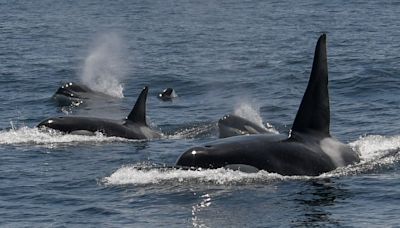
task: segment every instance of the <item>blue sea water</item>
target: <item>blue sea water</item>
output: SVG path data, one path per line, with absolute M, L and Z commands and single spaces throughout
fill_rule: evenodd
M 78 1 L 0 1 L 0 227 L 305 227 L 398 227 L 400 223 L 400 128 L 399 124 L 400 98 L 400 5 L 398 1 L 296 1 L 226 0 L 99 1 L 92 0 Z M 271 125 L 280 133 L 288 133 L 308 81 L 316 39 L 323 33 L 327 33 L 331 113 L 331 134 L 356 149 L 362 159 L 360 163 L 314 177 L 299 176 L 287 177 L 262 171 L 254 174 L 223 170 L 188 171 L 154 169 L 153 166 L 172 165 L 181 153 L 190 147 L 217 138 L 216 123 L 223 115 L 234 112 Z M 75 115 L 98 116 L 118 119 L 125 117 L 132 107 L 141 89 L 149 84 L 148 119 L 152 126 L 165 134 L 161 140 L 140 141 L 94 136 L 63 135 L 57 132 L 45 133 L 34 128 L 44 118 L 55 115 Z M 116 98 L 110 100 L 94 102 L 80 107 L 59 107 L 50 99 L 58 86 L 67 81 L 80 82 Z M 170 103 L 159 100 L 155 97 L 166 87 L 174 87 L 179 97 Z

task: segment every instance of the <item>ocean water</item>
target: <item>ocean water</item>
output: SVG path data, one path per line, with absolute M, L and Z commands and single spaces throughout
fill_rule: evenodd
M 400 223 L 400 128 L 399 124 L 400 102 L 400 4 L 396 1 L 263 1 L 259 0 L 151 1 L 14 1 L 0 0 L 0 227 L 305 227 L 398 227 Z M 353 147 L 362 156 L 360 163 L 314 177 L 300 176 L 288 177 L 262 171 L 250 174 L 220 169 L 196 171 L 161 169 L 155 167 L 173 165 L 180 154 L 188 148 L 217 138 L 216 123 L 224 114 L 237 113 L 270 126 L 283 134 L 289 131 L 307 83 L 316 41 L 321 33 L 327 33 L 332 135 Z M 165 134 L 160 140 L 140 141 L 101 136 L 81 136 L 39 131 L 35 127 L 41 120 L 53 115 L 74 115 L 97 116 L 119 119 L 125 117 L 132 107 L 141 89 L 145 84 L 150 87 L 148 102 L 148 119 L 152 126 Z M 80 82 L 113 97 L 78 107 L 58 107 L 50 97 L 62 83 L 69 81 Z M 174 87 L 179 97 L 171 102 L 159 101 L 156 96 L 166 87 Z

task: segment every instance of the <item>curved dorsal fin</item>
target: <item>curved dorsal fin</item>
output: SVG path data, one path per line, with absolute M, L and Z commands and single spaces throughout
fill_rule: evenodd
M 311 73 L 307 88 L 304 95 L 296 116 L 292 128 L 292 132 L 311 133 L 315 133 L 326 136 L 329 136 L 330 120 L 329 93 L 328 95 L 328 68 L 327 63 L 326 40 L 326 35 L 324 34 L 320 36 L 315 49 L 314 59 Z
M 146 120 L 146 101 L 148 92 L 148 88 L 149 87 L 145 86 L 139 96 L 132 110 L 128 116 L 127 115 L 127 120 L 128 120 L 135 123 L 140 123 L 146 125 L 147 125 Z

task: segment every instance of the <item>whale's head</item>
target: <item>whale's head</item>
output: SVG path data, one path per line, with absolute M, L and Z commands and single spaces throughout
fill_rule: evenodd
M 218 126 L 219 136 L 220 138 L 224 138 L 238 135 L 242 135 L 249 134 L 246 130 L 245 127 L 245 123 L 239 118 L 235 116 L 231 115 L 226 115 L 218 121 Z
M 194 147 L 188 150 L 182 154 L 181 155 L 176 162 L 177 167 L 178 166 L 186 167 L 205 168 L 218 168 L 223 167 L 226 165 L 224 161 L 220 160 L 215 154 L 216 154 L 212 147 L 208 146 L 197 146 L 199 147 Z
M 165 101 L 170 100 L 171 100 L 176 97 L 177 97 L 177 95 L 174 89 L 170 88 L 167 88 L 163 90 L 163 92 L 158 95 L 158 98 Z
M 58 88 L 58 89 L 55 94 L 57 95 L 61 95 L 72 98 L 86 98 L 81 94 L 84 93 L 91 92 L 91 89 L 84 85 L 80 85 L 75 83 L 70 82 L 68 83 L 67 83 Z
M 43 121 L 37 125 L 38 128 L 42 128 L 46 127 L 52 129 L 58 130 L 64 132 L 70 132 L 76 130 L 74 126 L 76 126 L 76 123 L 72 118 L 68 117 L 51 117 L 53 118 L 49 118 Z
M 270 133 L 265 127 L 256 123 L 239 116 L 233 115 L 226 115 L 218 121 L 218 125 L 219 135 L 220 138 L 224 138 L 239 135 L 259 134 L 262 133 Z
M 224 148 L 228 150 L 227 151 L 217 145 L 208 144 L 203 146 L 195 147 L 192 148 L 183 153 L 178 159 L 176 163 L 177 167 L 191 168 L 199 169 L 197 168 L 211 169 L 220 168 L 224 168 L 232 170 L 239 170 L 243 172 L 253 173 L 259 171 L 259 169 L 252 165 L 247 163 L 239 154 L 239 156 L 232 151 L 236 148 Z
M 87 93 L 92 93 L 93 91 L 88 87 L 84 85 L 76 84 L 77 83 L 68 82 L 59 87 L 53 96 L 53 98 L 59 105 L 64 106 L 70 106 L 68 105 L 78 106 L 82 104 L 84 100 L 88 98 Z

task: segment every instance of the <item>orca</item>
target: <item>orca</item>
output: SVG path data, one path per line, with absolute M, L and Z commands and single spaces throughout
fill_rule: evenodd
M 277 173 L 283 175 L 299 175 L 316 176 L 329 171 L 358 162 L 360 160 L 358 154 L 347 145 L 340 142 L 330 135 L 330 111 L 328 89 L 328 72 L 326 48 L 326 35 L 322 34 L 318 40 L 315 51 L 313 64 L 309 81 L 305 92 L 288 137 L 280 135 L 267 135 L 261 134 L 230 137 L 192 148 L 181 154 L 176 163 L 176 167 L 219 168 L 228 168 L 233 167 L 240 170 L 242 165 L 248 171 L 250 166 L 257 170 L 264 170 L 271 173 Z
M 85 103 L 90 99 L 99 99 L 97 100 L 111 99 L 112 97 L 104 93 L 98 92 L 93 90 L 87 86 L 85 85 L 73 82 L 68 82 L 60 86 L 52 97 L 60 106 L 79 106 L 84 103 Z
M 219 138 L 223 138 L 235 136 L 239 135 L 262 134 L 273 134 L 273 133 L 263 126 L 258 124 L 239 116 L 233 114 L 229 114 L 222 117 L 224 118 L 219 119 L 218 124 Z
M 177 97 L 177 95 L 174 89 L 170 88 L 167 88 L 163 90 L 163 92 L 158 95 L 158 98 L 164 101 L 168 101 L 172 100 L 172 99 Z
M 96 132 L 100 132 L 106 136 L 113 136 L 131 139 L 153 139 L 161 137 L 161 133 L 150 129 L 146 122 L 146 102 L 148 91 L 147 85 L 141 92 L 131 112 L 125 119 L 120 121 L 116 120 L 107 119 L 91 117 L 70 116 L 54 117 L 49 118 L 39 123 L 37 127 L 40 128 L 45 127 L 57 130 L 65 133 L 80 134 L 93 134 Z

